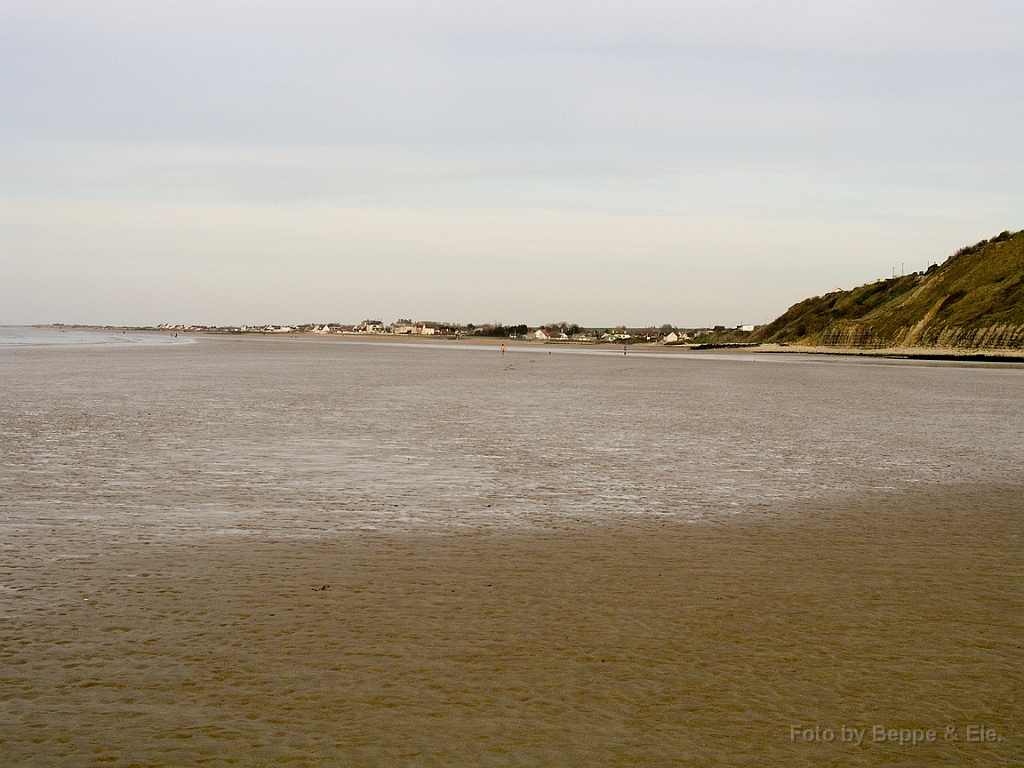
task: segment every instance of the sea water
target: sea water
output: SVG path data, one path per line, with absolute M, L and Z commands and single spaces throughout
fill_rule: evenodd
M 131 345 L 159 345 L 183 343 L 191 343 L 195 338 L 185 336 L 179 338 L 176 332 L 154 333 L 113 329 L 55 326 L 0 326 L 0 347 L 79 346 Z

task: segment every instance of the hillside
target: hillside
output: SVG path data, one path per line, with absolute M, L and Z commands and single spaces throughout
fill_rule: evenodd
M 935 347 L 980 349 L 1003 348 L 1024 348 L 1024 230 L 1014 233 L 1006 232 L 958 251 L 941 265 L 932 266 L 928 271 L 880 281 L 847 291 L 838 291 L 799 302 L 773 322 L 754 331 L 746 341 L 810 345 L 864 347 Z

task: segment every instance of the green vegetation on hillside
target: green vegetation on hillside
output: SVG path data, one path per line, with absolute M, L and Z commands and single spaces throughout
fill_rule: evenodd
M 860 347 L 963 347 L 967 348 L 1024 347 L 1024 231 L 1006 232 L 961 249 L 946 261 L 923 272 L 880 281 L 847 291 L 838 291 L 799 302 L 773 322 L 754 331 L 748 341 Z

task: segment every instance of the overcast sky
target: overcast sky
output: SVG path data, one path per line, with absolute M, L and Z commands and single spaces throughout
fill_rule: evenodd
M 708 325 L 768 322 L 799 299 L 939 262 L 959 247 L 1024 224 L 1024 2 L 558 2 L 211 0 L 182 1 L 0 0 L 0 323 L 237 324 L 413 319 L 463 322 Z

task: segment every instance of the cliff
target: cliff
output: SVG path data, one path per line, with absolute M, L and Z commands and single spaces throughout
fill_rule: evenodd
M 934 265 L 925 272 L 879 281 L 847 291 L 838 291 L 799 302 L 773 322 L 754 331 L 746 341 L 829 346 L 880 348 L 891 347 L 936 347 L 969 349 L 1024 348 L 1024 230 L 1015 233 L 1005 232 L 974 245 L 962 248 L 940 265 Z

